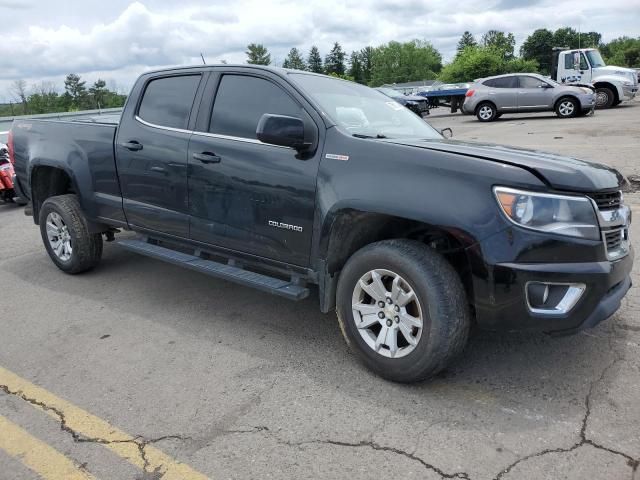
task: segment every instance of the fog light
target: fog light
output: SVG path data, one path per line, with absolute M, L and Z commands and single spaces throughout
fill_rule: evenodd
M 527 301 L 527 305 L 530 311 L 537 314 L 552 315 L 563 315 L 569 312 L 577 303 L 586 289 L 586 285 L 581 283 L 564 284 L 560 283 L 536 282 L 528 282 L 525 286 L 525 292 Z

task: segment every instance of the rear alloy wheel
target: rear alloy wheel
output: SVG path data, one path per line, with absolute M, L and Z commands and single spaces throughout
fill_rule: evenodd
M 566 97 L 559 100 L 556 106 L 556 112 L 559 117 L 564 118 L 570 118 L 578 115 L 579 110 L 578 103 L 575 99 Z
M 91 233 L 89 229 L 76 195 L 67 194 L 48 198 L 42 205 L 39 214 L 39 222 L 42 238 L 46 249 L 52 261 L 62 270 L 67 273 L 74 274 L 86 271 L 94 267 L 99 263 L 102 253 L 102 237 L 100 233 Z
M 493 121 L 497 117 L 497 113 L 496 109 L 494 105 L 490 103 L 481 103 L 477 109 L 476 114 L 479 121 L 484 122 L 488 122 Z
M 431 377 L 446 367 L 453 357 L 462 351 L 466 343 L 470 322 L 468 304 L 464 288 L 455 270 L 442 256 L 426 245 L 413 240 L 386 240 L 367 245 L 353 255 L 341 271 L 338 283 L 336 301 L 339 324 L 346 341 L 363 362 L 371 369 L 383 377 L 396 382 L 415 382 Z
M 596 90 L 596 108 L 602 109 L 609 108 L 613 106 L 615 101 L 615 97 L 613 92 L 610 88 L 606 87 L 598 87 Z

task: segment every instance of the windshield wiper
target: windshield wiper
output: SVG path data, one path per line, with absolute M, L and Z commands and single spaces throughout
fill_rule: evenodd
M 375 135 L 371 135 L 355 133 L 351 135 L 354 137 L 369 139 L 375 138 L 376 139 L 385 139 L 389 137 L 379 133 Z

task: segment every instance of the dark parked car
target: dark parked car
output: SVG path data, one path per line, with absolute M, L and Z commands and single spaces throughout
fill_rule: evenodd
M 123 248 L 293 300 L 306 298 L 316 284 L 322 312 L 336 311 L 343 335 L 364 363 L 384 377 L 404 383 L 424 379 L 442 370 L 465 345 L 471 324 L 490 329 L 569 333 L 593 326 L 615 313 L 629 288 L 633 254 L 628 235 L 631 214 L 620 193 L 624 178 L 610 167 L 540 152 L 446 140 L 423 120 L 376 91 L 355 83 L 309 73 L 255 66 L 220 65 L 160 70 L 141 75 L 129 96 L 119 124 L 24 119 L 13 122 L 10 150 L 17 174 L 18 194 L 30 201 L 27 211 L 39 226 L 44 245 L 55 266 L 72 275 L 95 267 L 101 259 L 104 238 L 109 241 L 122 229 L 138 232 L 140 237 L 117 240 Z
M 429 102 L 427 98 L 415 95 L 405 95 L 398 91 L 391 88 L 380 87 L 375 89 L 399 103 L 420 116 L 427 115 L 429 114 Z

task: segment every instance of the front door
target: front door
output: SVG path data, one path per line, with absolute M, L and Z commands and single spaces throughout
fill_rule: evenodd
M 283 82 L 265 72 L 262 76 L 228 73 L 211 80 L 207 88 L 218 89 L 206 131 L 194 132 L 189 145 L 189 174 L 190 236 L 195 240 L 296 265 L 308 266 L 315 206 L 316 177 L 320 156 L 320 147 L 315 154 L 302 157 L 294 149 L 261 143 L 256 137 L 256 127 L 261 116 L 267 113 L 301 117 L 310 128 L 317 128 L 294 95 Z
M 122 119 L 116 142 L 116 159 L 123 199 L 123 206 L 129 225 L 184 238 L 188 238 L 187 153 L 190 133 L 187 129 L 192 107 L 201 76 L 197 75 L 176 75 L 151 79 L 144 88 L 142 99 L 136 112 L 131 118 Z
M 522 111 L 539 110 L 547 110 L 552 107 L 553 97 L 553 88 L 549 84 L 538 78 L 525 75 L 519 76 L 518 103 L 518 109 Z

